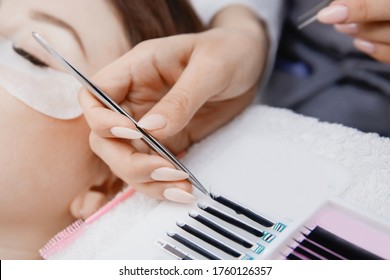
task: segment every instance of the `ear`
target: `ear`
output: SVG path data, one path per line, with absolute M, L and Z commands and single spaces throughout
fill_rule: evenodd
M 99 192 L 91 190 L 88 190 L 82 194 L 78 195 L 72 202 L 70 206 L 70 211 L 73 217 L 77 219 L 86 219 L 101 207 L 105 204 L 106 200 L 104 193 Z
M 117 192 L 121 190 L 123 186 L 123 182 L 112 174 L 112 177 L 101 185 L 99 186 L 94 186 L 83 192 L 73 199 L 70 205 L 70 211 L 72 215 L 75 219 L 82 219 L 84 220 L 90 216 L 107 203 Z

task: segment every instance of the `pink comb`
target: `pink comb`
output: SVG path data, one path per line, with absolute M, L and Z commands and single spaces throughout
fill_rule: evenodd
M 117 205 L 131 196 L 135 193 L 135 189 L 130 188 L 121 194 L 120 194 L 85 220 L 79 219 L 57 234 L 50 240 L 46 244 L 46 245 L 39 250 L 39 253 L 43 259 L 47 259 L 54 254 L 68 246 L 81 232 L 85 225 L 92 223 L 105 214 Z

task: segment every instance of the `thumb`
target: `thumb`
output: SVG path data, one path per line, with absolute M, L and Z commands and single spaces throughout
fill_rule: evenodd
M 357 23 L 362 22 L 381 21 L 385 21 L 389 20 L 389 14 L 388 10 L 389 0 L 374 0 L 376 1 L 368 0 L 351 0 L 343 1 L 335 1 L 343 4 L 347 7 L 349 11 L 348 16 L 346 23 Z
M 389 17 L 388 9 L 384 8 L 388 6 L 388 0 L 378 0 L 374 1 L 368 0 L 340 0 L 336 1 L 333 1 L 330 5 L 319 12 L 317 16 L 318 20 L 323 23 L 328 24 L 356 23 L 372 22 L 381 21 L 387 21 Z
M 139 122 L 139 126 L 149 131 L 159 139 L 165 139 L 175 135 L 187 126 L 187 125 L 202 105 L 215 95 L 222 91 L 223 86 L 219 79 L 210 79 L 206 69 L 210 69 L 210 72 L 213 72 L 207 64 L 198 62 L 194 63 L 190 62 L 176 83 L 171 89 Z

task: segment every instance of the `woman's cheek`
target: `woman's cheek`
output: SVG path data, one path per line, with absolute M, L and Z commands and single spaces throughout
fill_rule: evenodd
M 25 188 L 29 185 L 39 188 L 53 188 L 67 185 L 69 191 L 73 185 L 79 185 L 78 182 L 85 183 L 83 178 L 88 174 L 89 164 L 95 159 L 88 142 L 89 130 L 83 117 L 68 121 L 56 120 L 37 112 L 7 93 L 0 86 L 0 110 L 2 114 L 0 121 L 0 165 L 1 171 L 0 186 L 12 186 Z M 21 192 L 26 191 L 21 188 Z

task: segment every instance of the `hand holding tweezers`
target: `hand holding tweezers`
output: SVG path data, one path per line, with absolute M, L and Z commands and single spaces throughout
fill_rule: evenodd
M 152 149 L 167 160 L 173 164 L 176 168 L 185 172 L 189 175 L 188 181 L 199 190 L 206 195 L 210 195 L 207 190 L 199 181 L 177 158 L 165 147 L 152 136 L 138 125 L 138 123 L 122 108 L 116 103 L 112 99 L 81 73 L 67 61 L 54 49 L 37 33 L 33 32 L 32 34 L 39 44 L 55 58 L 59 63 L 83 85 L 88 88 L 90 92 L 108 108 L 127 117 L 136 126 L 137 130 L 143 134 L 142 140 Z

